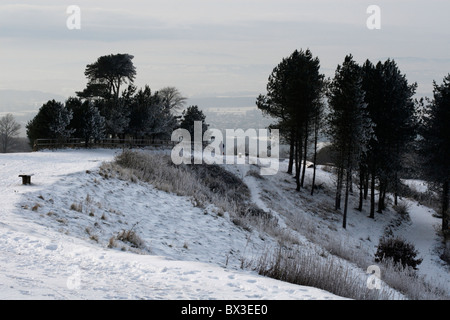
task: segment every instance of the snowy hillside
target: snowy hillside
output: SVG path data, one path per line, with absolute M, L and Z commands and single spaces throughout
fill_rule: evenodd
M 223 214 L 213 205 L 201 209 L 190 199 L 158 190 L 149 184 L 139 181 L 126 181 L 101 175 L 99 169 L 103 162 L 112 161 L 119 150 L 65 150 L 63 151 L 0 155 L 0 299 L 227 299 L 237 300 L 254 299 L 289 300 L 312 299 L 344 299 L 324 290 L 287 283 L 258 275 L 251 267 L 264 253 L 277 248 L 280 239 L 257 228 L 244 228 L 235 223 L 227 213 Z M 374 223 L 365 213 L 350 212 L 348 230 L 340 229 L 341 215 L 327 211 L 332 199 L 323 188 L 313 197 L 299 196 L 292 187 L 291 179 L 282 164 L 278 175 L 262 177 L 247 173 L 254 168 L 248 165 L 225 166 L 249 186 L 253 203 L 277 218 L 278 228 L 304 251 L 319 252 L 331 252 L 344 245 L 373 255 L 379 238 L 394 219 L 389 214 L 379 215 Z M 435 229 L 440 220 L 433 217 L 430 209 L 411 202 L 410 211 L 411 220 L 394 230 L 415 244 L 424 260 L 418 270 L 448 288 L 450 273 L 439 261 L 435 248 L 439 245 Z M 324 170 L 318 170 L 318 185 L 333 185 L 332 175 Z M 368 276 L 365 269 L 349 264 L 364 284 Z M 32 185 L 22 185 L 18 174 L 32 174 Z M 392 296 L 397 298 L 402 296 L 394 291 Z
M 246 233 L 226 219 L 195 207 L 189 199 L 175 196 L 156 190 L 147 184 L 132 184 L 117 180 L 104 180 L 98 174 L 98 168 L 102 162 L 112 160 L 116 152 L 108 150 L 64 151 L 1 155 L 0 160 L 1 175 L 0 244 L 0 299 L 338 299 L 335 295 L 313 288 L 298 286 L 263 277 L 249 271 L 243 271 L 236 267 L 240 264 L 243 256 L 255 253 L 254 249 L 265 245 L 264 241 L 251 234 Z M 127 243 L 108 249 L 109 239 L 121 231 L 133 229 L 144 242 L 150 254 L 131 249 L 122 249 Z M 33 174 L 31 187 L 22 185 L 18 174 Z M 84 207 L 81 212 L 71 209 L 72 204 L 80 204 Z

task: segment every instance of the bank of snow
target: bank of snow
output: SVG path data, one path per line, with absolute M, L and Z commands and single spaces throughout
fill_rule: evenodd
M 148 184 L 127 182 L 114 179 L 105 179 L 98 174 L 98 168 L 103 161 L 111 161 L 118 150 L 66 150 L 64 151 L 0 155 L 0 278 L 0 298 L 5 299 L 342 299 L 332 294 L 315 288 L 290 284 L 260 276 L 253 272 L 240 270 L 240 265 L 258 256 L 272 242 L 255 232 L 248 232 L 233 224 L 226 215 L 220 215 L 212 206 L 205 209 L 195 207 L 189 198 L 175 196 L 155 189 Z M 142 242 L 139 246 L 115 239 L 121 231 L 133 231 Z M 22 185 L 18 174 L 33 174 L 31 187 Z

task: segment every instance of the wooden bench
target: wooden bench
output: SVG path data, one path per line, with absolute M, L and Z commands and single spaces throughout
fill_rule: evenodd
M 33 175 L 20 175 L 18 176 L 22 178 L 22 184 L 24 185 L 31 184 L 31 176 Z

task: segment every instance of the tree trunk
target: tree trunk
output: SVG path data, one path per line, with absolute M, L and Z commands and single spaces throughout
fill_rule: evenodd
M 375 207 L 375 173 L 373 169 L 372 168 L 371 179 L 371 190 L 370 209 L 370 213 L 369 217 L 373 219 L 374 219 Z
M 335 202 L 335 210 L 339 210 L 341 208 L 340 204 L 341 204 L 342 183 L 344 170 L 341 166 L 339 169 L 338 167 L 337 180 L 337 186 Z
M 359 201 L 358 211 L 362 211 L 363 203 L 363 199 L 364 193 L 363 195 L 364 181 L 364 170 L 362 165 L 360 165 L 360 183 L 359 190 L 360 188 Z
M 394 181 L 394 205 L 397 206 L 398 204 L 398 174 L 399 173 L 395 172 Z
M 296 188 L 297 191 L 300 191 L 300 167 L 301 157 L 300 153 L 301 149 L 301 139 L 297 139 L 296 141 L 295 160 L 295 166 L 296 170 L 295 174 Z
M 314 145 L 314 150 L 313 169 L 313 175 L 312 180 L 311 195 L 315 194 L 314 193 L 315 183 L 316 174 L 316 170 L 317 152 L 318 134 L 317 127 L 315 128 Z
M 3 138 L 2 144 L 2 148 L 1 152 L 4 153 L 8 152 L 7 151 L 7 141 L 8 137 L 5 135 Z
M 367 200 L 368 192 L 369 188 L 369 184 L 370 176 L 369 172 L 366 172 L 365 174 L 364 191 L 364 200 Z
M 377 213 L 382 213 L 385 208 L 385 202 L 384 200 L 385 196 L 385 192 L 387 183 L 385 179 L 381 180 L 380 181 L 379 191 L 379 195 L 378 208 Z
M 305 139 L 303 147 L 303 164 L 302 173 L 302 180 L 300 184 L 301 187 L 303 188 L 305 180 L 306 166 L 306 158 L 308 154 L 308 123 L 306 123 L 305 128 Z
M 382 190 L 384 186 L 384 183 L 380 180 L 379 190 L 378 205 L 377 213 L 382 213 Z
M 352 195 L 353 193 L 353 183 L 350 183 L 349 187 L 349 191 Z M 352 175 L 353 173 L 351 169 L 350 176 L 352 179 Z
M 345 199 L 344 205 L 343 224 L 343 228 L 345 229 L 347 224 L 347 220 L 348 202 L 349 194 L 351 179 L 351 170 L 348 168 L 347 167 L 346 178 Z
M 292 174 L 293 170 L 294 158 L 295 146 L 295 142 L 294 135 L 295 134 L 291 133 L 290 138 L 290 146 L 289 161 L 287 174 Z
M 449 182 L 448 180 L 443 183 L 443 187 L 442 206 L 442 230 L 446 232 L 449 228 L 449 201 Z

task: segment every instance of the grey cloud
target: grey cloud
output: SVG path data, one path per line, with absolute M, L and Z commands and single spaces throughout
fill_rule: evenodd
M 371 31 L 366 28 L 366 7 L 372 3 L 368 0 L 323 0 L 319 1 L 281 0 L 159 0 L 95 1 L 79 0 L 71 2 L 56 0 L 26 1 L 28 4 L 17 5 L 15 1 L 2 0 L 0 7 L 0 56 L 3 60 L 3 68 L 12 74 L 0 84 L 4 87 L 23 86 L 26 78 L 31 89 L 47 90 L 56 83 L 64 87 L 72 87 L 73 79 L 79 77 L 80 86 L 84 84 L 83 68 L 100 55 L 123 51 L 135 55 L 139 76 L 146 82 L 176 82 L 193 90 L 204 84 L 218 92 L 225 86 L 229 92 L 234 85 L 237 91 L 245 85 L 247 91 L 262 87 L 272 69 L 280 60 L 296 49 L 309 48 L 321 61 L 322 69 L 331 76 L 337 64 L 342 62 L 345 55 L 351 52 L 360 63 L 366 59 L 381 60 L 385 57 L 418 57 L 399 60 L 401 68 L 412 82 L 427 83 L 433 74 L 438 82 L 441 78 L 440 70 L 450 71 L 448 56 L 450 46 L 447 40 L 450 29 L 448 19 L 443 19 L 450 6 L 448 1 L 423 1 L 415 0 L 377 1 L 382 10 L 382 30 Z M 66 26 L 67 14 L 66 9 L 69 4 L 79 4 L 81 11 L 81 30 L 68 30 Z M 70 60 L 63 55 L 69 55 L 75 61 L 70 65 L 65 65 Z M 28 54 L 34 56 L 37 61 L 29 62 Z M 64 84 L 53 79 L 68 78 Z M 224 76 L 212 78 L 214 72 Z

